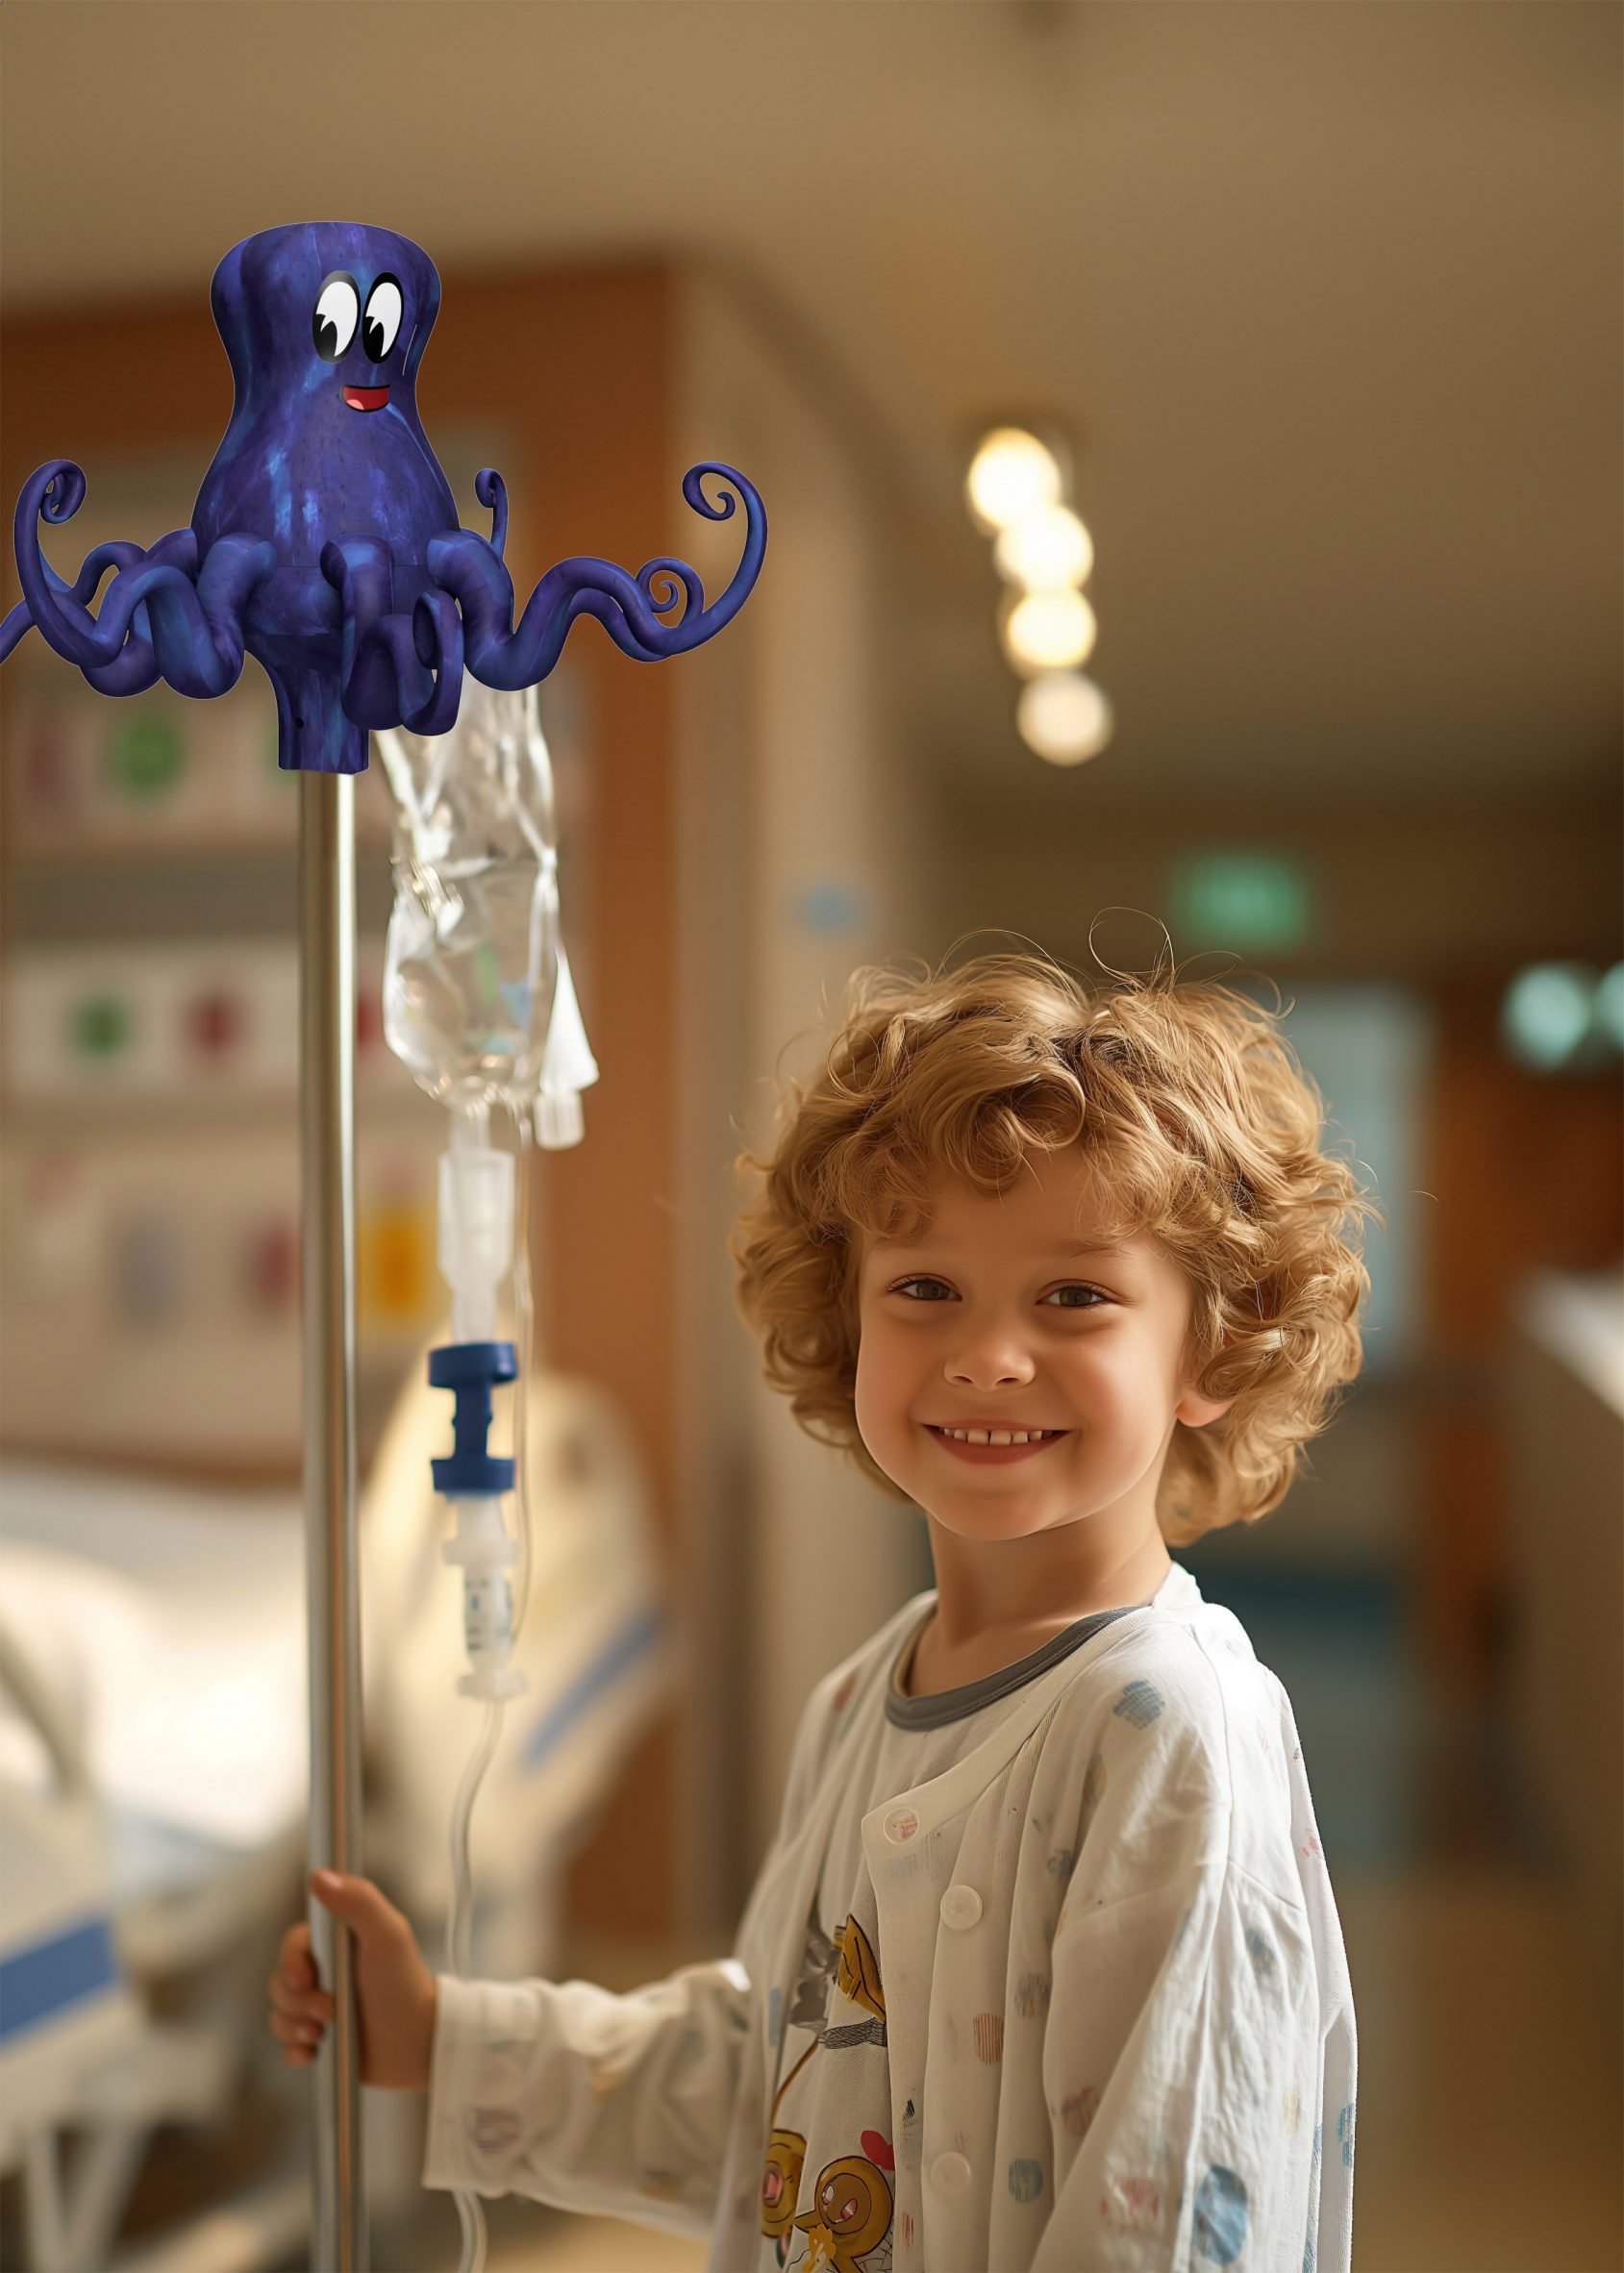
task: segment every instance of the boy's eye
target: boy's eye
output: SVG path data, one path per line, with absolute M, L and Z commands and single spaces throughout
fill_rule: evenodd
M 1093 1308 L 1108 1299 L 1100 1290 L 1079 1283 L 1069 1283 L 1042 1298 L 1045 1303 L 1054 1303 L 1059 1296 L 1075 1295 L 1090 1298 L 1080 1302 L 1059 1302 L 1057 1307 L 1074 1309 Z M 911 1287 L 925 1286 L 945 1287 L 945 1282 L 936 1278 L 920 1275 L 898 1283 L 890 1291 L 901 1294 Z M 928 1299 L 916 1296 L 910 1299 L 917 1300 Z

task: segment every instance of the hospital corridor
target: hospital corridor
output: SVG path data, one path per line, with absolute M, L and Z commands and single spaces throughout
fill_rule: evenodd
M 1619 2273 L 1624 2258 L 1624 13 L 1589 0 L 1282 8 L 1273 0 L 482 0 L 409 5 L 11 0 L 0 12 L 0 2273 Z

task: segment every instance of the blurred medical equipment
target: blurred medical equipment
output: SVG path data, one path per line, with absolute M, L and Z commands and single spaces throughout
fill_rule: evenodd
M 153 2133 L 162 2123 L 213 2134 L 236 2107 L 252 2064 L 262 2064 L 262 1984 L 299 1871 L 305 1822 L 303 1525 L 297 1497 L 221 1496 L 65 1469 L 10 1463 L 0 1471 L 6 1528 L 0 1558 L 0 2172 L 19 2172 L 28 2273 L 80 2273 L 105 2264 Z M 310 2218 L 302 2155 L 300 2169 L 259 2183 L 240 2208 L 257 2252 L 223 2257 L 220 2268 L 266 2262 L 296 2244 Z M 88 2023 L 116 1997 L 118 2029 L 91 2034 Z M 70 2134 L 87 2135 L 84 2152 L 70 2163 L 62 2151 Z
M 0 2173 L 18 2175 L 28 2273 L 247 2273 L 286 2259 L 309 2233 L 312 2203 L 301 2123 L 305 2084 L 283 2068 L 263 2030 L 263 1981 L 300 1890 L 306 1834 L 304 1527 L 299 1497 L 201 1490 L 18 1462 L 0 1472 Z M 553 1970 L 566 1869 L 626 1758 L 667 1695 L 677 1660 L 663 1611 L 647 1486 L 623 1419 L 598 1385 L 540 1374 L 530 1384 L 527 1434 L 547 1516 L 537 1536 L 535 1610 L 513 1653 L 529 1691 L 491 1770 L 477 1856 L 481 1957 L 501 1971 Z M 444 1436 L 444 1404 L 418 1367 L 404 1387 L 363 1493 L 368 1863 L 426 1939 L 444 1930 L 453 1887 L 445 1830 L 464 1770 L 469 1730 L 445 1705 L 462 1656 L 461 1630 L 439 1555 L 445 1516 L 426 1463 Z M 285 2151 L 203 2218 L 112 2255 L 113 2236 L 159 2124 L 212 2136 L 253 2088 L 286 2115 Z M 401 2219 L 419 2199 L 420 2109 L 407 2099 L 379 2106 L 368 2172 L 374 2209 Z

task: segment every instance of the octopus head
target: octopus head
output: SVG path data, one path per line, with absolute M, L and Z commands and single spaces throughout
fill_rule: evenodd
M 239 409 L 297 425 L 319 407 L 364 414 L 392 406 L 414 420 L 414 376 L 437 311 L 440 282 L 433 263 L 417 245 L 390 231 L 347 223 L 310 223 L 281 227 L 250 237 L 224 257 L 212 280 L 212 310 L 230 360 Z

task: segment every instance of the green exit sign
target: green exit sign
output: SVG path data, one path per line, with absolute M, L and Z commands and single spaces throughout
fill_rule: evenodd
M 1297 863 L 1279 856 L 1261 852 L 1230 851 L 1188 855 L 1174 863 L 1171 879 L 1173 921 L 1192 947 L 1226 948 L 1244 952 L 1291 950 L 1301 944 L 1310 930 L 1310 895 L 1306 878 Z

